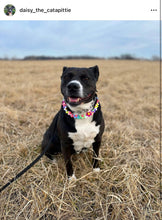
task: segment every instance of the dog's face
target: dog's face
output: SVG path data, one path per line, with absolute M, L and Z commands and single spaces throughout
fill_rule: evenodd
M 77 68 L 71 67 L 73 68 L 64 67 L 63 69 L 63 73 L 61 77 L 61 91 L 63 95 L 66 102 L 72 106 L 76 106 L 81 104 L 90 102 L 93 98 L 95 94 L 96 90 L 96 83 L 98 79 L 99 75 L 99 71 L 98 66 L 93 66 L 95 67 L 85 68 Z
M 9 15 L 13 15 L 12 14 L 14 7 L 12 6 L 7 6 L 7 12 Z

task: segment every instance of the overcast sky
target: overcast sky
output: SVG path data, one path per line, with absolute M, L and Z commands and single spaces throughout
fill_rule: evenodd
M 0 57 L 10 57 L 23 58 L 24 56 L 33 55 L 61 56 L 74 55 L 88 55 L 104 57 L 118 56 L 122 54 L 128 53 L 141 58 L 150 58 L 154 55 L 159 55 L 159 21 L 0 21 Z

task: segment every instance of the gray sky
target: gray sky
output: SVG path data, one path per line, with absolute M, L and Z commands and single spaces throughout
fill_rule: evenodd
M 11 57 L 21 58 L 30 55 L 62 56 L 73 55 L 88 55 L 104 57 L 118 56 L 122 54 L 128 53 L 141 58 L 150 58 L 154 55 L 159 56 L 159 21 L 0 21 L 0 58 L 6 57 L 13 58 Z

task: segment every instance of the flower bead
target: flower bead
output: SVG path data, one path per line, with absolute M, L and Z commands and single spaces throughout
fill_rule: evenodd
M 87 111 L 86 116 L 90 117 L 92 114 L 92 112 L 88 112 Z

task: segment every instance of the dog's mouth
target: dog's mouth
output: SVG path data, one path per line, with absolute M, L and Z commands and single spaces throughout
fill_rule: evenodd
M 75 97 L 71 96 L 73 97 L 69 97 L 68 96 L 67 101 L 71 106 L 75 106 L 79 105 L 83 103 L 85 103 L 85 98 L 77 97 Z
M 76 104 L 81 103 L 79 102 L 83 99 L 79 97 L 68 97 L 68 102 L 71 103 Z
M 94 93 L 91 93 L 86 97 L 81 98 L 83 97 L 74 97 L 76 96 L 67 97 L 67 101 L 69 104 L 74 106 L 79 105 L 83 103 L 87 103 L 87 102 L 91 101 L 92 97 L 93 99 Z

